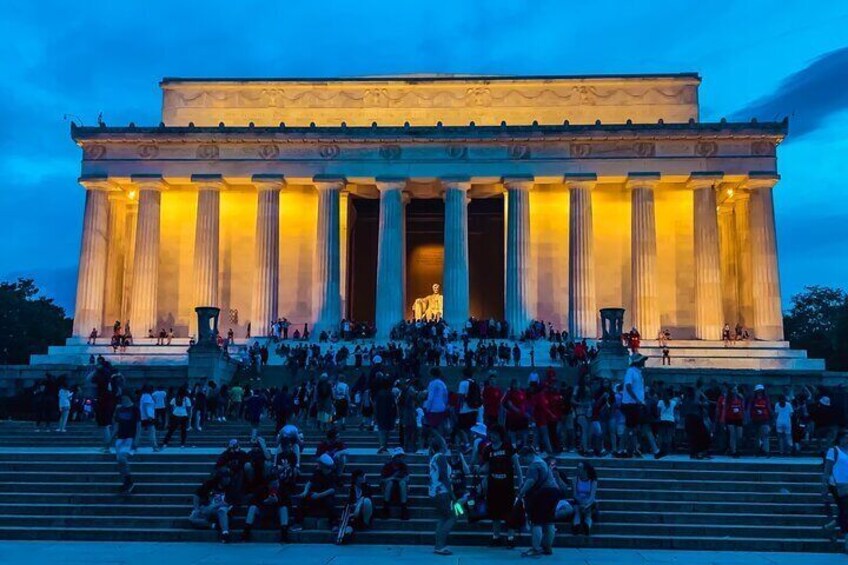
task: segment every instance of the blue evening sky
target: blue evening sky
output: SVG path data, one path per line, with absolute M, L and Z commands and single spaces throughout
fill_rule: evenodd
M 790 117 L 790 137 L 779 147 L 779 171 L 783 178 L 775 192 L 784 303 L 807 284 L 848 286 L 848 198 L 848 2 L 842 0 L 665 1 L 478 0 L 378 1 L 206 0 L 202 2 L 91 0 L 79 2 L 5 0 L 0 3 L 0 201 L 5 235 L 0 242 L 0 279 L 32 275 L 47 294 L 73 309 L 84 195 L 77 183 L 80 152 L 71 140 L 64 114 L 72 114 L 91 126 L 101 110 L 108 125 L 157 125 L 161 103 L 158 81 L 164 76 L 205 77 L 317 77 L 404 73 L 581 74 L 695 71 L 701 74 L 701 120 Z

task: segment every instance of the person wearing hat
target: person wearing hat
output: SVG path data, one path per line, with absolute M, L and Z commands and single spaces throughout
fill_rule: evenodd
M 337 527 L 338 519 L 335 507 L 336 479 L 334 473 L 335 462 L 329 454 L 325 453 L 317 458 L 317 468 L 298 496 L 300 502 L 295 511 L 295 523 L 290 531 L 301 531 L 304 518 L 308 515 L 314 515 L 328 519 L 332 527 Z
M 840 417 L 829 396 L 824 395 L 820 397 L 818 401 L 813 407 L 811 414 L 811 418 L 814 425 L 813 435 L 818 437 L 818 451 L 823 452 L 826 446 L 831 445 L 839 429 Z
M 115 433 L 115 447 L 118 470 L 123 480 L 121 492 L 125 494 L 130 494 L 135 487 L 130 472 L 129 459 L 133 445 L 140 433 L 141 425 L 141 416 L 139 408 L 135 406 L 131 397 L 125 394 L 121 398 L 121 403 L 115 411 L 113 420 Z
M 629 366 L 624 376 L 621 406 L 621 410 L 625 419 L 625 435 L 623 439 L 623 448 L 619 455 L 623 457 L 631 457 L 639 451 L 639 431 L 648 442 L 655 458 L 659 459 L 665 455 L 658 450 L 650 425 L 645 421 L 645 386 L 642 372 L 648 357 L 636 352 L 630 356 Z
M 757 441 L 757 456 L 769 456 L 769 436 L 771 427 L 772 409 L 770 401 L 766 393 L 764 385 L 759 384 L 754 387 L 754 394 L 750 401 L 748 409 L 752 426 L 755 430 Z
M 408 497 L 409 470 L 406 461 L 406 455 L 403 448 L 395 448 L 390 451 L 390 460 L 385 463 L 381 470 L 381 478 L 383 489 L 383 506 L 382 513 L 384 518 L 390 518 L 390 504 L 396 500 L 401 506 L 401 520 L 409 520 Z

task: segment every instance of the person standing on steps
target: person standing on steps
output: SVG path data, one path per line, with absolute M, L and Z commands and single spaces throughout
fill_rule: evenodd
M 452 470 L 448 459 L 447 446 L 444 440 L 440 435 L 436 434 L 431 440 L 430 446 L 429 479 L 429 497 L 433 499 L 436 513 L 436 521 L 434 552 L 438 555 L 449 556 L 453 554 L 447 547 L 448 536 L 456 523 L 458 518 L 454 508 L 453 490 L 451 483 Z
M 632 457 L 640 452 L 639 447 L 639 435 L 644 435 L 656 459 L 662 458 L 665 454 L 660 452 L 657 446 L 650 426 L 646 425 L 645 385 L 642 372 L 648 358 L 640 353 L 632 353 L 630 360 L 630 365 L 624 376 L 624 389 L 622 395 L 622 412 L 625 418 L 625 433 L 623 450 L 620 456 L 627 457 Z
M 130 395 L 122 395 L 120 406 L 116 409 L 114 414 L 116 458 L 119 472 L 123 481 L 121 489 L 121 493 L 130 494 L 133 490 L 135 485 L 132 479 L 129 462 L 130 455 L 141 428 L 141 416 L 139 408 L 135 406 Z
M 843 430 L 838 433 L 834 445 L 826 451 L 824 470 L 822 476 L 822 494 L 825 498 L 830 494 L 833 498 L 837 507 L 838 513 L 837 519 L 825 525 L 824 529 L 831 533 L 832 539 L 836 539 L 836 531 L 837 527 L 845 538 L 844 545 L 844 551 L 848 554 L 848 431 Z
M 154 389 L 149 385 L 144 385 L 139 405 L 141 418 L 141 425 L 150 442 L 154 452 L 160 451 L 157 439 L 156 428 L 155 402 L 152 395 Z
M 520 451 L 520 462 L 528 468 L 524 481 L 518 493 L 516 502 L 523 499 L 531 527 L 531 548 L 522 553 L 522 557 L 535 557 L 543 555 L 552 555 L 552 550 L 555 533 L 554 523 L 556 508 L 561 496 L 557 483 L 549 466 L 537 453 L 533 447 L 527 446 Z
M 523 474 L 518 455 L 509 441 L 506 430 L 500 425 L 495 424 L 487 428 L 488 442 L 481 453 L 482 465 L 480 471 L 484 478 L 484 490 L 488 516 L 492 521 L 493 530 L 491 546 L 503 546 L 502 530 L 505 524 L 507 529 L 506 546 L 511 549 L 516 546 L 516 527 L 513 509 L 515 500 L 516 484 L 523 485 Z
M 56 431 L 61 432 L 66 432 L 66 427 L 71 407 L 71 402 L 74 395 L 67 383 L 67 380 L 64 376 L 59 378 L 58 405 L 60 416 L 59 424 Z
M 186 388 L 183 385 L 178 391 L 175 397 L 171 399 L 170 403 L 171 411 L 168 430 L 162 445 L 163 448 L 168 446 L 175 430 L 179 427 L 180 431 L 181 448 L 185 447 L 188 423 L 191 406 L 191 402 L 188 396 Z

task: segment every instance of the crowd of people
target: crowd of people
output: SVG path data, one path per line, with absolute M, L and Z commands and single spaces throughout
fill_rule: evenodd
M 193 523 L 216 523 L 224 541 L 229 541 L 228 511 L 242 504 L 247 510 L 246 538 L 257 519 L 278 519 L 282 539 L 308 515 L 324 516 L 341 530 L 340 538 L 369 525 L 376 515 L 371 493 L 383 492 L 383 517 L 397 504 L 401 518 L 408 517 L 406 453 L 429 453 L 430 492 L 437 517 L 436 553 L 447 553 L 447 535 L 459 518 L 493 520 L 493 544 L 512 546 L 526 521 L 532 531 L 530 556 L 550 552 L 554 521 L 570 520 L 576 533 L 590 533 L 596 514 L 597 473 L 586 458 L 572 481 L 556 469 L 556 455 L 573 451 L 585 457 L 661 457 L 682 452 L 697 460 L 717 455 L 770 457 L 775 436 L 779 455 L 798 455 L 805 446 L 814 448 L 828 460 L 823 487 L 832 494 L 840 511 L 838 526 L 844 529 L 848 508 L 848 493 L 839 489 L 846 479 L 845 420 L 843 392 L 802 386 L 768 390 L 762 385 L 710 382 L 676 386 L 657 381 L 646 383 L 641 372 L 647 358 L 635 352 L 621 383 L 579 372 L 575 382 L 560 381 L 553 366 L 542 372 L 530 369 L 525 381 L 499 382 L 499 363 L 473 356 L 460 363 L 462 378 L 449 388 L 440 367 L 410 364 L 400 348 L 353 353 L 368 359 L 349 368 L 334 356 L 321 373 L 291 387 L 270 388 L 234 384 L 218 386 L 212 381 L 172 388 L 146 386 L 130 391 L 120 373 L 100 357 L 87 378 L 95 394 L 82 397 L 79 385 L 70 387 L 64 378 L 49 378 L 34 388 L 33 405 L 37 429 L 49 429 L 58 416 L 58 432 L 80 418 L 92 417 L 103 430 L 104 452 L 114 444 L 124 494 L 134 490 L 129 461 L 134 450 L 148 444 L 155 452 L 168 447 L 179 431 L 180 446 L 186 446 L 188 432 L 201 432 L 209 421 L 244 420 L 251 429 L 250 449 L 245 452 L 233 443 L 197 493 Z M 349 468 L 346 448 L 341 438 L 350 424 L 373 430 L 379 439 L 378 453 L 387 457 L 378 490 L 361 470 Z M 327 435 L 314 457 L 318 467 L 301 490 L 298 480 L 303 444 L 298 429 L 314 427 Z M 346 511 L 339 514 L 333 502 L 343 477 L 349 477 Z M 276 434 L 273 445 L 267 445 L 260 432 L 262 420 L 272 420 Z

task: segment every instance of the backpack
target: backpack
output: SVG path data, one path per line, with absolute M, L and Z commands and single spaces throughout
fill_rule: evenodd
M 465 401 L 470 408 L 476 409 L 483 405 L 481 390 L 479 384 L 474 379 L 469 379 L 468 384 L 468 391 L 465 398 Z

